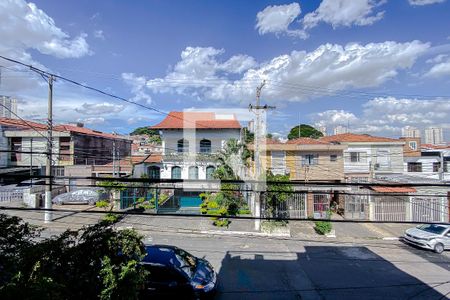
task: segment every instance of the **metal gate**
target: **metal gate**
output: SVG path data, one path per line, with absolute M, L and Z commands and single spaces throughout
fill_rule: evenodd
M 438 197 L 414 197 L 411 199 L 412 213 L 412 221 L 425 222 L 438 222 L 443 221 L 442 217 L 446 210 L 446 208 L 443 204 L 442 198 Z
M 286 201 L 287 203 L 287 207 L 290 219 L 291 218 L 306 218 L 306 193 L 293 193 L 291 198 L 290 198 Z
M 374 203 L 374 217 L 376 221 L 406 221 L 406 212 L 408 200 L 408 197 L 398 196 L 375 196 Z
M 355 195 L 347 194 L 345 195 L 344 216 L 346 219 L 361 220 L 365 220 L 369 219 L 369 206 L 368 195 L 359 195 L 361 194 Z
M 315 219 L 323 219 L 328 218 L 328 213 L 330 205 L 330 195 L 328 194 L 314 194 L 313 197 L 313 214 Z

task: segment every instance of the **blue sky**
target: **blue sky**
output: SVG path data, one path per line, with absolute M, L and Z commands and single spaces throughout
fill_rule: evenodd
M 277 106 L 269 115 L 269 130 L 283 135 L 298 122 L 323 125 L 331 132 L 334 126 L 350 124 L 351 131 L 390 136 L 400 136 L 402 126 L 443 126 L 448 140 L 450 130 L 450 0 L 397 0 L 252 1 L 135 1 L 131 4 L 124 1 L 37 1 L 30 3 L 19 0 L 6 0 L 0 6 L 0 54 L 27 62 L 140 103 L 166 111 L 193 108 L 244 108 L 254 101 L 256 87 L 263 79 L 268 82 L 262 93 L 262 102 Z M 81 121 L 96 129 L 126 133 L 136 127 L 154 124 L 161 119 L 162 115 L 63 83 L 58 81 L 55 85 L 55 119 L 60 122 Z M 19 112 L 23 117 L 39 120 L 45 118 L 47 93 L 45 83 L 35 75 L 2 61 L 2 80 L 0 94 L 14 95 L 20 99 Z

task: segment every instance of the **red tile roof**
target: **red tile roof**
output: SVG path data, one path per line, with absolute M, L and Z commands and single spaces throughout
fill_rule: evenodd
M 68 124 L 65 124 L 61 125 L 57 125 L 53 128 L 58 131 L 65 131 L 82 134 L 101 137 L 105 138 L 118 139 L 125 139 L 127 138 L 123 137 L 113 134 L 106 133 L 91 129 L 85 127 L 81 127 Z
M 138 156 L 133 156 L 131 157 L 132 161 L 133 164 L 150 163 L 160 163 L 162 160 L 162 155 L 158 154 L 150 154 L 152 155 Z
M 332 142 L 403 142 L 401 141 L 402 140 L 383 137 L 372 136 L 367 134 L 366 134 L 365 134 L 343 133 L 345 134 L 341 134 L 323 137 L 320 139 L 321 141 Z
M 47 130 L 47 125 L 42 123 L 39 123 L 31 121 L 25 121 L 18 119 L 14 119 L 1 117 L 0 120 L 0 125 L 4 126 L 8 126 L 15 127 L 21 129 L 28 129 L 32 130 L 31 126 L 38 130 Z
M 372 189 L 374 191 L 382 193 L 413 193 L 417 191 L 415 188 L 409 187 L 398 187 L 380 186 L 373 186 L 369 188 Z
M 328 144 L 330 144 L 329 142 L 317 139 L 316 139 L 301 137 L 302 138 L 298 138 L 291 140 L 289 140 L 285 143 L 287 144 L 291 144 L 304 145 L 302 144 L 309 145 Z
M 89 135 L 102 137 L 106 138 L 121 139 L 127 139 L 117 135 L 105 133 L 84 127 L 75 126 L 73 125 L 65 124 L 63 125 L 54 125 L 53 130 L 63 132 L 71 132 Z M 0 125 L 14 127 L 23 130 L 33 130 L 32 127 L 37 130 L 47 130 L 47 125 L 45 124 L 26 120 L 26 122 L 20 119 L 0 118 Z
M 152 129 L 190 129 L 194 128 L 201 129 L 240 129 L 241 127 L 239 122 L 235 119 L 216 119 L 215 113 L 209 112 L 170 112 L 165 119 L 156 125 L 149 127 Z
M 424 149 L 435 149 L 437 150 L 442 149 L 440 150 L 445 149 L 450 149 L 450 145 L 441 145 L 425 144 L 421 144 L 421 148 Z

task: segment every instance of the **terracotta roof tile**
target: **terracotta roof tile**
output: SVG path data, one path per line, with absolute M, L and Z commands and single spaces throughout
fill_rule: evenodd
M 288 144 L 295 144 L 302 145 L 304 144 L 309 145 L 326 144 L 330 144 L 329 142 L 317 139 L 316 139 L 301 137 L 302 138 L 298 138 L 291 140 L 289 140 L 285 143 Z
M 115 139 L 125 139 L 127 138 L 123 137 L 113 134 L 106 133 L 98 131 L 84 127 L 82 127 L 66 124 L 62 124 L 64 125 L 58 125 L 54 127 L 55 130 L 60 131 L 66 131 L 71 132 L 88 135 L 101 137 Z
M 133 164 L 150 163 L 160 163 L 162 160 L 162 155 L 158 154 L 149 154 L 151 155 L 139 156 L 132 156 L 132 162 Z
M 345 134 L 341 134 L 323 137 L 319 140 L 329 142 L 403 142 L 401 141 L 402 140 L 383 137 L 372 136 L 367 134 L 366 134 L 365 134 L 343 133 Z
M 374 191 L 382 193 L 413 193 L 417 191 L 415 188 L 409 187 L 398 187 L 380 186 L 373 186 L 369 188 L 372 189 Z
M 18 119 L 14 119 L 1 117 L 0 120 L 0 125 L 5 126 L 9 126 L 27 130 L 28 129 L 32 130 L 31 127 L 33 127 L 37 129 L 38 130 L 47 130 L 47 126 L 46 124 L 29 121 L 24 122 L 23 120 Z
M 184 129 L 182 128 L 190 129 L 194 128 L 201 129 L 240 129 L 241 127 L 239 122 L 235 119 L 216 119 L 215 113 L 209 112 L 170 112 L 166 117 L 166 118 L 156 125 L 149 127 L 152 129 Z

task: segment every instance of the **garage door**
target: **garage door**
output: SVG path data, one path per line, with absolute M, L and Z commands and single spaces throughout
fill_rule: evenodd
M 382 197 L 375 197 L 374 204 L 374 216 L 376 221 L 406 221 L 406 215 L 408 198 L 400 196 L 384 196 Z
M 412 215 L 413 221 L 424 222 L 438 222 L 442 221 L 443 214 L 445 214 L 446 208 L 443 204 L 442 198 L 438 197 L 414 197 L 411 202 L 412 206 Z

